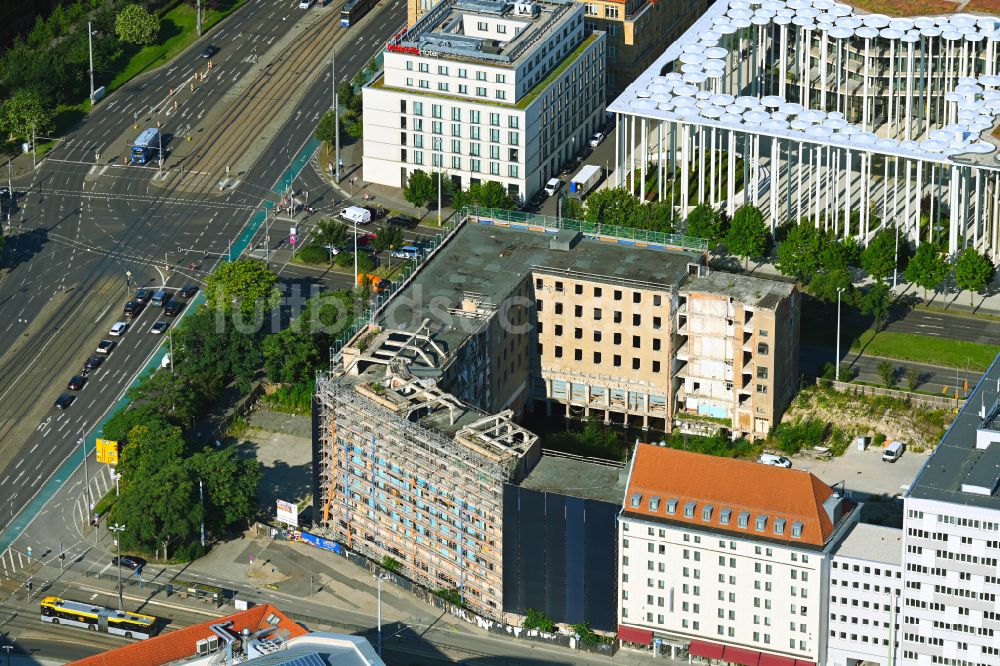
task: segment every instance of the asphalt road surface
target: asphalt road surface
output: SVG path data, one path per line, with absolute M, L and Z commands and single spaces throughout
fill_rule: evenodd
M 280 197 L 273 189 L 315 129 L 311 120 L 330 106 L 329 69 L 321 66 L 306 92 L 295 91 L 299 111 L 280 127 L 240 179 L 239 185 L 224 192 L 190 192 L 168 183 L 155 183 L 156 167 L 94 167 L 93 149 L 102 150 L 102 162 L 111 150 L 102 142 L 132 132 L 134 110 L 165 97 L 171 88 L 205 64 L 198 54 L 209 40 L 220 47 L 212 73 L 231 73 L 200 90 L 206 113 L 229 105 L 230 87 L 261 58 L 260 45 L 279 38 L 301 13 L 291 2 L 251 1 L 170 65 L 114 93 L 33 172 L 14 185 L 21 192 L 9 240 L 9 267 L 0 288 L 0 451 L 0 526 L 16 516 L 77 446 L 78 439 L 100 422 L 163 339 L 149 332 L 155 308 L 146 309 L 65 412 L 51 407 L 114 322 L 122 318 L 122 306 L 135 286 L 177 288 L 188 281 L 196 284 L 209 272 L 264 201 Z M 338 34 L 337 44 L 324 43 L 323 48 L 353 46 L 338 61 L 338 80 L 350 79 L 405 21 L 405 4 L 392 0 L 377 7 L 367 22 Z M 336 21 L 341 2 L 309 11 L 325 12 L 327 21 Z

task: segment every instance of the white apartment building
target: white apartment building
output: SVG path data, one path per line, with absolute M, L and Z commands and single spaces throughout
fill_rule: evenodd
M 413 27 L 394 38 L 385 48 L 383 72 L 363 88 L 363 168 L 366 181 L 402 188 L 411 171 L 439 172 L 460 187 L 495 180 L 516 196 L 529 198 L 572 157 L 605 122 L 605 33 L 584 31 L 584 6 L 569 0 L 512 3 L 505 0 L 445 0 L 423 15 Z
M 619 638 L 628 642 L 648 644 L 658 639 L 669 645 L 686 645 L 691 656 L 753 666 L 813 666 L 824 661 L 827 650 L 827 621 L 831 550 L 857 520 L 858 508 L 810 473 L 688 452 L 640 443 L 632 459 L 619 528 L 619 561 L 620 579 Z
M 881 666 L 892 666 L 899 663 L 898 653 L 902 584 L 902 530 L 858 522 L 833 552 L 830 575 L 828 648 L 826 666 L 859 666 L 863 663 Z
M 904 598 L 901 629 L 901 664 L 908 666 L 942 665 L 949 666 L 996 666 L 1000 661 L 1000 503 L 997 493 L 1000 482 L 1000 366 L 996 359 L 986 372 L 934 452 L 915 479 L 904 498 Z

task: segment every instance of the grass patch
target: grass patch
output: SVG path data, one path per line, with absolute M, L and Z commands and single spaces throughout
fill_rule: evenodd
M 105 516 L 111 508 L 117 501 L 118 497 L 113 491 L 110 491 L 96 503 L 94 511 L 97 514 L 101 516 Z M 90 516 L 91 520 L 94 516 Z
M 956 13 L 959 3 L 946 0 L 892 0 L 885 2 L 878 0 L 852 0 L 848 3 L 857 8 L 873 13 L 882 13 L 891 16 L 919 16 L 949 14 Z M 996 10 L 977 9 L 972 6 L 978 0 L 973 0 L 965 9 L 969 11 L 989 11 L 993 12 Z M 995 1 L 981 0 L 981 6 L 996 5 Z
M 265 395 L 261 398 L 272 410 L 280 412 L 298 415 L 311 415 L 312 399 L 314 391 L 314 382 L 310 380 L 309 382 L 282 385 L 275 391 Z
M 1000 352 L 1000 347 L 981 343 L 886 331 L 876 334 L 873 329 L 867 329 L 851 344 L 851 350 L 857 352 L 862 351 L 866 354 L 899 360 L 939 365 L 955 368 L 966 368 L 980 372 L 984 371 Z

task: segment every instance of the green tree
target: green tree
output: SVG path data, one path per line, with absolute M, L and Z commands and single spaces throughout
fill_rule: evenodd
M 416 207 L 429 207 L 432 202 L 436 201 L 437 197 L 437 179 L 433 177 L 423 170 L 418 169 L 410 173 L 403 191 L 404 199 Z
M 822 245 L 819 261 L 821 266 L 824 271 L 846 270 L 852 267 L 856 267 L 860 264 L 861 250 L 856 240 L 852 236 L 842 240 L 834 240 L 827 235 L 826 242 Z
M 921 380 L 921 373 L 912 366 L 905 371 L 904 376 L 906 380 L 908 390 L 911 392 L 915 391 L 919 385 Z
M 180 459 L 175 459 L 144 482 L 135 484 L 121 494 L 111 511 L 109 519 L 127 525 L 127 530 L 121 534 L 121 542 L 126 548 L 133 547 L 144 552 L 154 552 L 156 557 L 169 560 L 171 546 L 192 541 L 197 536 L 203 514 L 198 498 L 195 479 L 188 468 Z
M 755 206 L 747 204 L 739 208 L 734 215 L 725 242 L 730 251 L 735 255 L 743 258 L 745 263 L 744 270 L 748 269 L 748 260 L 762 258 L 767 251 L 769 231 L 764 221 L 762 212 Z
M 126 442 L 130 433 L 135 426 L 144 425 L 156 430 L 167 428 L 171 425 L 161 413 L 157 410 L 156 406 L 150 403 L 141 404 L 131 403 L 129 406 L 116 411 L 103 427 L 101 433 L 102 438 L 120 442 L 120 446 Z
M 892 364 L 888 361 L 882 361 L 876 366 L 876 370 L 884 386 L 891 389 L 896 385 L 896 370 Z
M 896 239 L 894 230 L 882 229 L 869 243 L 862 253 L 861 258 L 861 267 L 876 280 L 885 280 L 892 274 L 896 264 Z
M 187 466 L 193 477 L 204 484 L 205 519 L 207 528 L 217 534 L 238 523 L 252 517 L 257 508 L 256 495 L 262 476 L 260 462 L 253 458 L 240 458 L 234 446 L 216 450 L 207 447 L 202 451 L 191 456 L 187 461 Z
M 321 219 L 317 224 L 314 234 L 315 241 L 324 247 L 341 248 L 347 245 L 350 234 L 349 227 L 345 224 L 332 219 Z
M 828 302 L 837 302 L 838 290 L 841 290 L 841 298 L 844 303 L 850 304 L 855 302 L 855 289 L 852 283 L 850 274 L 845 268 L 817 274 L 808 285 L 808 291 L 819 299 Z
M 812 280 L 821 267 L 821 255 L 825 245 L 829 242 L 825 235 L 806 219 L 798 224 L 794 224 L 788 229 L 784 239 L 778 244 L 776 266 L 782 274 L 795 277 L 807 283 Z
M 527 630 L 538 630 L 545 633 L 551 633 L 555 631 L 555 623 L 541 611 L 531 608 L 527 608 L 525 614 L 525 619 L 522 627 Z
M 405 242 L 403 231 L 399 226 L 387 226 L 380 229 L 373 244 L 376 250 L 387 254 L 389 266 L 391 269 L 391 252 L 403 246 Z
M 253 317 L 256 310 L 261 307 L 266 312 L 278 304 L 281 295 L 277 288 L 278 276 L 267 268 L 262 260 L 242 259 L 231 262 L 222 263 L 207 279 L 205 293 L 209 309 L 228 311 L 234 303 L 245 321 Z
M 336 138 L 336 115 L 334 111 L 330 110 L 325 113 L 321 118 L 316 128 L 315 133 L 316 138 L 327 143 L 333 143 Z
M 141 486 L 172 462 L 182 458 L 186 449 L 186 443 L 180 428 L 170 425 L 154 429 L 146 425 L 136 425 L 130 432 L 125 443 L 121 448 L 121 453 L 117 471 L 121 474 L 121 487 L 124 492 L 135 486 Z
M 888 318 L 889 308 L 891 297 L 891 291 L 887 284 L 881 281 L 873 284 L 863 295 L 860 300 L 861 312 L 867 315 L 871 315 L 874 319 L 875 327 L 876 332 L 881 331 Z
M 594 224 L 611 225 L 623 227 L 633 227 L 632 223 L 638 213 L 640 202 L 626 188 L 608 188 L 592 192 L 586 200 L 585 220 Z
M 979 253 L 971 247 L 966 247 L 959 255 L 955 263 L 955 281 L 959 289 L 970 291 L 970 306 L 974 306 L 974 295 L 988 285 L 993 278 L 995 269 L 992 263 L 988 257 Z
M 10 140 L 21 139 L 30 141 L 33 135 L 37 137 L 46 135 L 54 129 L 52 110 L 44 103 L 38 93 L 33 90 L 21 89 L 4 102 L 0 110 L 0 121 Z
M 134 401 L 153 405 L 159 413 L 175 424 L 186 426 L 190 424 L 192 418 L 197 414 L 206 392 L 202 390 L 185 373 L 176 372 L 157 372 L 148 374 L 142 377 L 137 385 L 128 390 L 129 397 Z M 214 400 L 215 394 L 207 394 Z M 176 360 L 172 358 L 172 363 Z
M 393 557 L 387 555 L 382 557 L 381 566 L 386 570 L 392 572 L 398 572 L 401 567 L 401 563 Z
M 115 31 L 120 40 L 125 43 L 145 45 L 155 43 L 159 29 L 159 18 L 142 7 L 135 4 L 127 4 L 118 14 L 115 20 Z
M 312 376 L 318 366 L 321 356 L 313 334 L 301 326 L 293 325 L 277 333 L 265 336 L 263 344 L 264 368 L 269 378 L 273 381 L 281 383 L 292 383 L 302 381 Z
M 924 300 L 927 301 L 927 290 L 932 288 L 935 292 L 948 275 L 951 269 L 946 257 L 940 246 L 934 243 L 922 243 L 907 264 L 904 274 L 907 280 L 924 289 Z
M 691 210 L 687 218 L 685 231 L 686 235 L 698 237 L 711 241 L 718 241 L 722 239 L 723 219 L 721 212 L 706 203 L 701 203 Z
M 583 203 L 578 199 L 574 197 L 568 197 L 560 193 L 556 196 L 563 196 L 564 201 L 563 218 L 581 220 L 585 219 L 585 211 Z
M 502 209 L 511 209 L 515 207 L 516 203 L 514 198 L 501 183 L 494 181 L 487 181 L 478 185 L 478 192 L 476 197 L 476 201 L 479 206 L 487 208 Z

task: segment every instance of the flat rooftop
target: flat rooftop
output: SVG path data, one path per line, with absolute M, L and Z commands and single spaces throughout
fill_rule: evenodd
M 625 495 L 627 469 L 621 467 L 543 453 L 541 459 L 519 486 L 533 490 L 557 493 L 579 498 L 609 502 L 620 506 Z
M 717 271 L 712 271 L 706 276 L 688 276 L 681 286 L 681 291 L 691 291 L 730 296 L 750 306 L 763 309 L 774 309 L 780 301 L 790 295 L 795 287 L 794 282 L 789 282 L 773 277 L 764 278 Z
M 667 290 L 680 282 L 687 273 L 688 264 L 699 261 L 700 254 L 671 250 L 661 250 L 582 238 L 570 249 L 562 250 L 549 248 L 555 233 L 515 229 L 470 221 L 463 226 L 437 255 L 424 264 L 412 282 L 390 302 L 378 323 L 385 328 L 413 330 L 428 319 L 433 332 L 432 339 L 451 353 L 482 324 L 474 312 L 460 313 L 461 303 L 473 294 L 484 308 L 500 306 L 512 289 L 520 284 L 531 270 L 565 273 L 567 278 L 575 275 L 601 282 Z
M 888 564 L 895 566 L 901 566 L 902 556 L 902 539 L 903 533 L 901 529 L 881 526 L 865 523 L 857 523 L 843 540 L 833 553 L 834 557 L 845 557 Z
M 478 61 L 498 65 L 513 65 L 533 51 L 528 48 L 545 36 L 561 30 L 577 6 L 572 0 L 526 0 L 522 1 L 502 0 L 444 0 L 427 13 L 393 45 L 407 49 L 417 49 L 419 55 L 440 57 L 445 59 Z
M 935 450 L 910 486 L 906 497 L 933 500 L 992 509 L 1000 511 L 1000 498 L 995 485 L 1000 477 L 1000 430 L 995 429 L 998 400 L 1000 400 L 1000 355 L 983 375 Z M 986 446 L 977 449 L 977 441 Z

